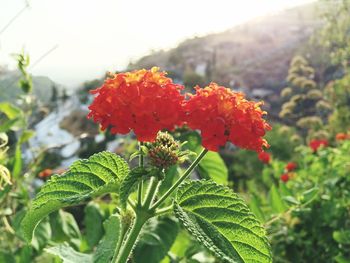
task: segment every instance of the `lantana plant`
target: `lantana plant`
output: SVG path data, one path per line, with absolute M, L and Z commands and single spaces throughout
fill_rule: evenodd
M 182 94 L 183 86 L 176 84 L 157 68 L 149 69 L 111 75 L 101 87 L 91 92 L 95 97 L 90 107 L 89 118 L 100 124 L 102 129 L 110 129 L 111 133 L 120 134 L 134 133 L 139 143 L 139 150 L 131 156 L 139 158 L 139 165 L 131 169 L 126 161 L 116 154 L 109 152 L 98 153 L 85 160 L 78 160 L 62 175 L 53 175 L 40 190 L 21 223 L 23 237 L 28 241 L 32 240 L 33 231 L 41 220 L 52 212 L 61 208 L 77 205 L 91 199 L 107 195 L 118 196 L 118 204 L 113 215 L 107 221 L 108 237 L 101 240 L 93 254 L 81 254 L 85 262 L 112 262 L 124 263 L 133 257 L 133 251 L 138 241 L 142 239 L 142 231 L 153 218 L 173 214 L 188 232 L 219 259 L 225 262 L 272 262 L 272 257 L 264 229 L 245 203 L 230 189 L 211 180 L 193 180 L 191 176 L 196 168 L 208 151 L 217 151 L 229 141 L 238 147 L 252 150 L 261 153 L 269 145 L 263 137 L 271 127 L 263 118 L 265 112 L 260 109 L 261 104 L 247 100 L 244 95 L 213 83 L 204 88 L 196 87 L 195 94 Z M 176 141 L 169 133 L 182 126 L 201 132 L 203 150 L 194 158 L 190 157 L 193 153 L 182 148 L 185 142 Z M 162 192 L 160 188 L 169 175 L 168 170 L 171 166 L 178 165 L 189 160 L 193 160 L 183 174 Z

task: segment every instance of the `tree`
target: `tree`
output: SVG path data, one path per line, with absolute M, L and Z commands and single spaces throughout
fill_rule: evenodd
M 294 125 L 298 128 L 302 135 L 314 135 L 315 131 L 319 131 L 323 128 L 328 112 L 324 110 L 321 106 L 328 105 L 324 98 L 323 92 L 318 86 L 314 79 L 315 75 L 315 72 L 306 59 L 300 56 L 295 56 L 291 62 L 287 78 L 288 86 L 282 90 L 281 95 L 284 101 L 281 111 L 279 115 L 288 125 Z

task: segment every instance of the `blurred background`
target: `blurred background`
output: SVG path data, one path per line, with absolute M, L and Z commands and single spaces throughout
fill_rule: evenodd
M 203 87 L 212 81 L 245 94 L 251 100 L 264 101 L 263 109 L 268 112 L 267 119 L 274 129 L 266 135 L 271 147 L 263 157 L 227 144 L 219 153 L 209 153 L 197 172 L 199 178 L 211 178 L 232 188 L 247 200 L 251 209 L 267 229 L 276 262 L 350 262 L 350 163 L 350 76 L 349 72 L 350 52 L 350 0 L 222 0 L 210 1 L 188 0 L 169 1 L 163 0 L 132 1 L 122 0 L 0 0 L 0 166 L 7 167 L 20 187 L 16 188 L 18 207 L 7 213 L 10 220 L 19 206 L 23 208 L 41 185 L 54 173 L 62 173 L 77 159 L 86 158 L 99 151 L 106 150 L 122 154 L 127 158 L 137 148 L 132 135 L 122 136 L 100 131 L 98 126 L 86 117 L 92 98 L 88 91 L 100 87 L 109 72 L 120 72 L 157 66 L 176 82 L 184 85 L 187 92 L 192 92 L 195 85 Z M 25 261 L 10 261 L 4 255 L 14 247 L 27 248 L 3 225 L 9 236 L 0 237 L 0 262 L 29 262 Z M 40 256 L 48 238 L 31 255 L 33 262 L 58 262 L 33 259 Z M 2 189 L 11 182 L 0 173 L 0 205 L 4 204 Z M 71 211 L 84 234 L 83 211 Z M 198 135 L 187 134 L 186 140 L 194 140 L 195 150 L 200 146 Z M 170 262 L 217 262 L 201 250 L 194 250 L 203 252 L 208 260 L 178 261 Z M 178 253 L 187 253 L 179 240 L 174 246 Z M 84 251 L 92 251 L 103 234 L 101 229 L 101 235 Z M 11 197 L 7 203 L 14 207 Z

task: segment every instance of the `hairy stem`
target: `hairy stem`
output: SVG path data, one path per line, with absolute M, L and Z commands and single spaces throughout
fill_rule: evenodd
M 173 211 L 173 203 L 172 205 L 162 208 L 158 209 L 155 211 L 155 215 L 158 216 L 166 214 L 172 211 Z
M 184 173 L 174 184 L 151 208 L 151 209 L 155 209 L 161 205 L 163 201 L 167 199 L 180 184 L 187 178 L 198 164 L 202 159 L 208 151 L 207 149 L 203 149 L 201 153 L 199 154 L 195 160 L 188 168 Z
M 136 216 L 134 223 L 128 234 L 127 238 L 122 247 L 119 251 L 118 255 L 115 261 L 111 261 L 114 263 L 123 263 L 127 262 L 129 255 L 131 252 L 133 248 L 136 243 L 138 237 L 143 225 L 150 218 L 146 217 Z
M 140 206 L 141 206 L 142 202 L 142 196 L 143 184 L 143 180 L 141 180 L 138 185 L 138 196 L 137 205 Z M 143 154 L 142 149 L 143 142 L 140 142 L 139 145 L 139 150 L 140 154 L 139 159 L 139 165 L 140 167 L 144 167 L 144 158 Z
M 157 193 L 158 188 L 159 184 L 158 179 L 156 177 L 152 177 L 150 181 L 147 193 L 146 198 L 143 204 L 143 207 L 147 209 L 149 209 L 155 196 Z

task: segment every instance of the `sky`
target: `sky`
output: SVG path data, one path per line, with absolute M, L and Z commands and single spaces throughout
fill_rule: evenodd
M 284 9 L 311 2 L 314 0 L 168 0 L 26 0 L 0 0 L 0 65 L 16 66 L 11 54 L 19 52 L 23 49 L 30 54 L 32 65 L 30 72 L 35 75 L 44 75 L 69 88 L 74 87 L 85 81 L 100 77 L 107 71 L 121 70 L 126 67 L 128 63 L 148 54 L 153 50 L 168 49 L 176 46 L 185 39 L 226 30 L 257 17 L 276 13 Z M 8 27 L 6 26 L 19 12 L 20 14 Z M 29 6 L 25 8 L 28 2 Z

